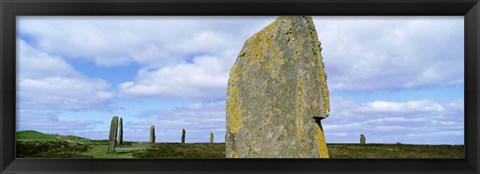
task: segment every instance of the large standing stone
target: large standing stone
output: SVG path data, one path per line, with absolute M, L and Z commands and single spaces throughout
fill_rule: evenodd
M 226 114 L 227 127 L 226 152 L 226 157 L 255 158 L 328 158 L 328 152 L 320 120 L 327 117 L 329 113 L 329 103 L 327 83 L 322 60 L 320 43 L 311 17 L 299 16 L 285 16 L 278 18 L 262 30 L 251 37 L 246 41 L 235 63 L 231 69 L 228 84 Z

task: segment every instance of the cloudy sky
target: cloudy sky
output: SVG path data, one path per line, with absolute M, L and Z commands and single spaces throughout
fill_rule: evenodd
M 182 127 L 187 131 L 187 142 L 208 142 L 210 132 L 215 133 L 215 142 L 223 142 L 225 131 L 225 102 L 228 73 L 246 39 L 277 18 L 272 16 L 254 17 L 52 17 L 17 17 L 17 130 L 35 130 L 47 133 L 82 136 L 93 139 L 107 139 L 111 119 L 115 114 L 124 118 L 124 139 L 128 141 L 149 141 L 149 126 L 154 124 L 158 142 L 180 142 Z M 463 16 L 455 17 L 351 17 L 317 16 L 314 20 L 323 51 L 331 99 L 331 112 L 329 117 L 322 122 L 328 143 L 359 143 L 359 134 L 365 134 L 368 143 L 464 144 L 464 51 Z

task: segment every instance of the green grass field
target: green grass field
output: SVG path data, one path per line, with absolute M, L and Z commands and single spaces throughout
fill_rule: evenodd
M 327 144 L 329 152 L 330 158 L 464 158 L 464 145 L 420 145 L 398 144 L 367 144 L 369 143 L 363 145 L 359 144 Z
M 17 134 L 17 157 L 20 158 L 204 158 L 225 158 L 225 143 L 216 143 L 212 144 L 206 143 L 189 143 L 185 144 L 177 143 L 157 143 L 153 144 L 144 142 L 130 142 L 126 141 L 123 145 L 117 145 L 116 152 L 107 152 L 107 140 L 90 140 L 85 138 L 74 136 L 65 136 L 53 134 L 45 134 L 34 131 L 19 131 Z M 329 152 L 330 158 L 464 158 L 464 145 L 421 145 L 399 144 L 367 144 L 363 145 L 357 144 L 327 144 Z

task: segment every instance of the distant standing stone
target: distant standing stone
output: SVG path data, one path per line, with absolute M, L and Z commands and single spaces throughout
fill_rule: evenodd
M 182 129 L 182 139 L 181 137 L 182 144 L 185 144 L 185 138 L 186 134 L 185 136 L 186 132 L 185 129 Z
M 118 117 L 116 116 L 115 115 L 112 119 L 111 124 L 109 136 L 108 147 L 107 151 L 110 152 L 115 152 L 115 148 L 117 139 L 118 123 Z
M 155 143 L 156 136 L 155 135 L 155 129 L 154 125 L 151 125 L 150 130 L 150 143 Z
M 360 136 L 360 144 L 365 144 L 366 143 L 366 139 L 364 135 L 362 133 Z
M 226 120 L 227 124 L 226 153 L 226 158 L 329 158 L 321 121 L 329 115 L 329 97 L 327 83 L 327 78 L 322 60 L 320 43 L 315 28 L 312 17 L 304 16 L 282 16 L 248 39 L 245 43 L 235 63 L 231 69 L 227 90 Z
M 123 145 L 123 119 L 120 117 L 119 129 L 118 144 Z
M 210 144 L 213 144 L 214 136 L 213 132 L 211 132 L 210 135 Z

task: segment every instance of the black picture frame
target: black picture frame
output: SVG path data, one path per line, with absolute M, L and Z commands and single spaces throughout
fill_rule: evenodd
M 0 173 L 184 173 L 366 173 L 455 173 L 470 174 L 479 173 L 480 169 L 479 118 L 479 92 L 480 24 L 480 5 L 478 0 L 101 0 L 0 0 L 0 36 L 1 40 L 0 51 L 1 55 L 0 66 Z M 16 16 L 38 16 L 36 15 L 68 16 L 72 15 L 101 16 L 109 15 L 116 16 L 185 15 L 341 15 L 403 15 L 464 16 L 465 28 L 465 159 L 19 159 L 15 159 L 16 67 Z

